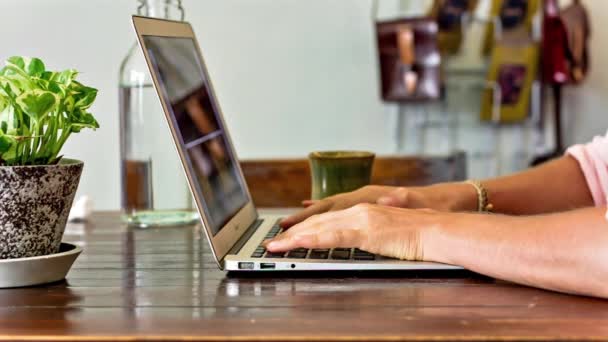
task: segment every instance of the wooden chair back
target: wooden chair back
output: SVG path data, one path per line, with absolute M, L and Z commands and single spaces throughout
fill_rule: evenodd
M 243 172 L 255 204 L 258 208 L 299 207 L 302 200 L 309 199 L 311 192 L 311 178 L 309 164 L 307 159 L 271 159 L 269 160 L 247 160 L 241 161 Z M 442 182 L 459 181 L 466 179 L 466 157 L 464 152 L 458 152 L 447 156 L 405 156 L 377 157 L 374 164 L 372 179 L 372 184 L 396 186 L 419 186 Z

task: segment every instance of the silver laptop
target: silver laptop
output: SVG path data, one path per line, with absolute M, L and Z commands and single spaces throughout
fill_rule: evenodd
M 281 230 L 277 223 L 280 217 L 260 217 L 254 206 L 242 172 L 207 71 L 192 27 L 187 23 L 133 16 L 133 20 L 139 41 L 146 59 L 183 167 L 214 256 L 220 268 L 233 271 L 282 271 L 327 270 L 382 270 L 459 269 L 450 265 L 422 262 L 408 262 L 376 256 L 357 249 L 325 249 L 313 250 L 301 249 L 279 254 L 268 253 L 261 245 L 263 241 L 279 234 Z

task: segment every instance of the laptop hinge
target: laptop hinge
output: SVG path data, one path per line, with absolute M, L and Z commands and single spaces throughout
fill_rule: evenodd
M 264 219 L 257 219 L 252 223 L 242 235 L 232 248 L 228 251 L 227 255 L 234 255 L 238 254 L 243 247 L 255 232 L 259 226 L 263 223 Z

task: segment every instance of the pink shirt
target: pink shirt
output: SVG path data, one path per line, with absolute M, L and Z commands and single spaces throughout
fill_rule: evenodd
M 608 134 L 603 137 L 596 137 L 589 143 L 585 145 L 576 145 L 571 147 L 567 150 L 567 154 L 571 155 L 577 160 L 586 179 L 587 184 L 591 193 L 596 206 L 608 206 Z M 608 212 L 606 217 L 608 220 Z

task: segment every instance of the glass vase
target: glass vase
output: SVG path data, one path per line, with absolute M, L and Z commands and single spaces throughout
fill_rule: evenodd
M 193 208 L 192 197 L 159 100 L 143 54 L 137 42 L 134 42 L 120 66 L 119 93 L 120 113 L 121 205 L 124 216 L 129 225 L 140 227 L 171 226 L 189 224 L 197 221 L 197 216 Z M 144 16 L 175 20 L 184 20 L 184 11 L 180 0 L 137 0 L 137 13 Z

